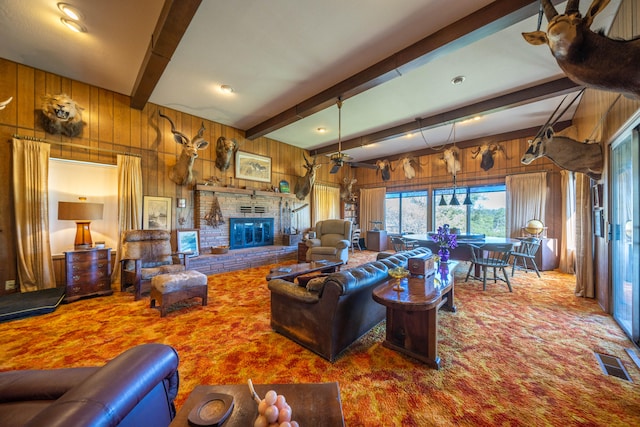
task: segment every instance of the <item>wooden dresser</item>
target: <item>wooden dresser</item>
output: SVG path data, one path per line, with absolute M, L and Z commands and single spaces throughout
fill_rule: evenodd
M 65 302 L 71 302 L 84 297 L 102 295 L 111 295 L 113 292 L 111 288 L 111 248 L 101 248 L 99 249 L 76 250 L 65 252 L 66 282 L 66 291 Z

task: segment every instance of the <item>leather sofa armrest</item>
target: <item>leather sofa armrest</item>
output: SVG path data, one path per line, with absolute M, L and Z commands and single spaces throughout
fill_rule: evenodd
M 306 246 L 310 248 L 315 247 L 320 247 L 322 244 L 320 239 L 307 239 L 305 242 Z
M 72 368 L 41 370 L 24 370 L 8 371 L 0 373 L 0 403 L 29 401 L 40 400 L 56 400 L 69 390 L 81 383 L 88 377 L 99 369 L 98 367 L 83 367 L 81 368 Z
M 316 292 L 310 292 L 305 287 L 280 279 L 275 279 L 268 282 L 268 287 L 271 292 L 305 303 L 313 304 L 319 302 L 319 294 Z
M 29 421 L 28 426 L 41 426 L 58 427 L 76 425 L 117 425 L 160 383 L 166 382 L 167 410 L 173 407 L 173 400 L 177 394 L 178 384 L 178 375 L 177 370 L 179 361 L 177 353 L 172 347 L 161 344 L 144 344 L 129 349 L 112 360 L 92 374 L 86 380 L 74 387 Z

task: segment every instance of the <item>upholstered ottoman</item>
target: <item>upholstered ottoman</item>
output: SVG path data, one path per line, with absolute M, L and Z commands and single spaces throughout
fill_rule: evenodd
M 202 300 L 202 306 L 207 306 L 207 294 L 208 290 L 207 281 L 207 276 L 195 270 L 187 270 L 182 272 L 162 274 L 152 277 L 151 281 L 150 302 L 150 307 L 153 309 L 158 301 L 161 317 L 165 317 L 168 307 L 178 302 L 194 297 L 200 297 Z

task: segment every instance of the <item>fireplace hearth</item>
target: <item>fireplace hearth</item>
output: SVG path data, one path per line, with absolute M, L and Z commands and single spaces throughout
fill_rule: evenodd
M 229 218 L 230 230 L 230 249 L 248 248 L 262 246 L 274 245 L 274 218 Z

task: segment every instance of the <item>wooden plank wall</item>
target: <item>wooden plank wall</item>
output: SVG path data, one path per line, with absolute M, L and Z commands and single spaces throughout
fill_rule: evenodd
M 130 97 L 2 59 L 0 59 L 0 100 L 12 96 L 13 100 L 0 114 L 0 159 L 3 165 L 0 169 L 0 179 L 5 183 L 0 195 L 0 295 L 5 293 L 5 280 L 17 279 L 16 267 L 11 160 L 11 137 L 15 134 L 40 138 L 55 142 L 68 142 L 84 146 L 125 152 L 140 155 L 142 159 L 144 195 L 187 199 L 188 208 L 193 206 L 193 190 L 189 187 L 176 185 L 168 178 L 169 168 L 175 164 L 181 148 L 173 139 L 168 121 L 158 116 L 158 106 L 148 103 L 142 111 L 130 108 Z M 215 143 L 220 136 L 237 139 L 242 151 L 267 156 L 272 159 L 272 185 L 276 187 L 281 180 L 289 181 L 292 191 L 297 177 L 304 175 L 303 150 L 263 137 L 253 141 L 245 140 L 243 131 L 171 109 L 161 108 L 162 112 L 174 121 L 176 128 L 190 137 L 195 135 L 203 122 L 206 129 L 204 138 L 209 141 L 209 146 L 199 152 L 193 169 L 198 182 L 215 175 L 224 186 L 234 176 L 234 186 L 267 189 L 271 184 L 235 179 L 233 167 L 223 173 L 215 167 Z M 73 138 L 45 133 L 40 123 L 41 96 L 48 94 L 66 93 L 83 108 L 84 129 L 80 136 Z M 116 164 L 116 154 L 52 145 L 51 157 L 109 164 Z M 322 180 L 337 185 L 337 177 L 327 174 Z M 173 202 L 172 229 L 176 229 L 177 209 Z M 193 215 L 180 228 L 193 228 Z

